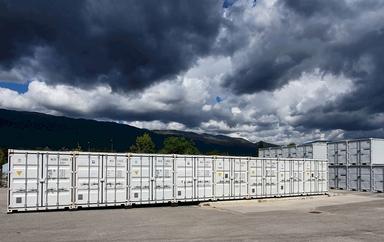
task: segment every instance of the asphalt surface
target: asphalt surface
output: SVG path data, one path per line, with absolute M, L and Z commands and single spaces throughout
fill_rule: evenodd
M 384 241 L 384 195 L 380 194 L 348 192 L 340 192 L 332 193 L 330 197 L 325 196 L 290 199 L 247 200 L 210 203 L 189 206 L 167 207 L 148 207 L 128 209 L 107 209 L 26 213 L 6 214 L 6 193 L 5 189 L 0 189 L 0 241 L 116 241 L 171 240 L 184 241 L 198 240 L 205 241 L 209 240 L 226 241 L 236 240 L 281 241 Z

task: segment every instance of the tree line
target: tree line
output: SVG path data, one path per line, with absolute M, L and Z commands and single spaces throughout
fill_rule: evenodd
M 144 133 L 142 136 L 138 136 L 134 145 L 129 148 L 129 151 L 133 153 L 150 153 L 173 154 L 190 154 L 195 155 L 200 153 L 192 140 L 189 140 L 183 137 L 168 137 L 164 140 L 162 149 L 157 149 L 155 144 L 148 133 Z
M 128 151 L 134 153 L 145 153 L 150 154 L 154 153 L 167 154 L 184 154 L 197 155 L 202 153 L 198 149 L 193 141 L 184 137 L 180 137 L 172 136 L 165 139 L 161 148 L 157 148 L 151 137 L 147 132 L 142 135 L 137 137 L 135 143 L 130 147 Z M 7 163 L 7 149 L 0 148 L 0 173 L 1 171 L 1 165 Z M 228 155 L 228 154 L 213 150 L 215 151 L 205 152 L 206 155 Z M 74 150 L 81 151 L 86 151 L 78 144 Z M 37 146 L 36 150 L 44 150 L 49 151 L 50 149 L 49 147 L 39 148 Z M 61 151 L 67 151 L 72 150 L 67 148 L 62 148 Z M 95 152 L 101 150 L 97 150 L 91 149 Z

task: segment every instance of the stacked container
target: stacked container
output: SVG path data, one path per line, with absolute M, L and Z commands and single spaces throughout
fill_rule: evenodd
M 328 190 L 328 168 L 326 160 L 312 159 L 286 159 L 245 157 L 177 155 L 110 153 L 56 152 L 9 150 L 9 177 L 8 212 L 59 209 L 73 209 L 85 207 L 128 206 L 135 204 L 173 203 L 180 202 L 272 197 L 325 194 Z
M 335 189 L 359 191 L 369 191 L 384 192 L 384 139 L 377 139 L 372 138 L 366 139 L 347 140 L 331 142 L 326 143 L 321 141 L 297 146 L 285 146 L 259 149 L 259 157 L 279 157 L 316 158 L 327 159 L 329 163 L 329 187 Z
M 347 140 L 332 142 L 328 143 L 328 157 L 330 174 L 329 175 L 330 188 L 358 191 L 371 191 L 384 192 L 383 176 L 384 164 L 384 139 L 367 139 Z
M 326 141 L 316 141 L 309 143 L 300 145 L 288 146 L 283 146 L 264 148 L 259 148 L 258 153 L 259 151 L 259 157 L 274 158 L 296 158 L 319 159 L 327 159 L 327 145 Z

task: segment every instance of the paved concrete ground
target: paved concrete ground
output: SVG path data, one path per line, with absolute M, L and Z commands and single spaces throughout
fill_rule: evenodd
M 294 199 L 249 200 L 208 203 L 197 206 L 161 207 L 153 207 L 126 209 L 113 209 L 70 211 L 29 213 L 6 214 L 5 189 L 0 189 L 0 241 L 113 241 L 142 240 L 237 240 L 286 241 L 384 241 L 384 195 L 378 194 L 343 192 L 336 192 L 330 197 L 314 197 Z

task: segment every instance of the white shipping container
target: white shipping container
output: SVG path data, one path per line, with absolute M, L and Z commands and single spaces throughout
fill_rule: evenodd
M 363 140 L 352 140 L 348 141 L 349 159 L 350 164 L 365 165 L 379 165 L 384 164 L 384 139 L 365 139 Z
M 372 173 L 373 179 L 373 186 L 372 190 L 378 192 L 384 192 L 384 166 L 376 166 L 371 169 L 373 169 Z
M 337 142 L 331 142 L 327 144 L 327 149 L 329 164 L 332 165 L 347 165 L 348 163 L 347 141 L 339 141 Z
M 57 152 L 9 150 L 9 178 L 8 211 L 26 211 L 89 207 L 126 206 L 137 204 L 144 204 L 176 202 L 220 200 L 322 194 L 328 192 L 327 167 L 326 160 L 264 158 L 248 157 L 178 155 L 114 153 Z
M 346 189 L 354 191 L 369 191 L 384 192 L 384 166 L 354 166 L 351 165 L 347 166 L 329 166 L 329 183 L 330 188 L 341 189 Z
M 365 139 L 347 140 L 332 142 L 328 143 L 328 160 L 331 165 L 380 165 L 384 164 L 384 139 L 377 139 L 371 138 L 369 139 Z
M 14 210 L 20 210 L 25 211 L 34 210 L 57 209 L 70 208 L 72 205 L 72 156 L 70 152 L 46 152 L 24 151 L 15 151 L 9 150 L 9 183 L 8 187 L 9 191 L 8 203 L 8 207 Z

